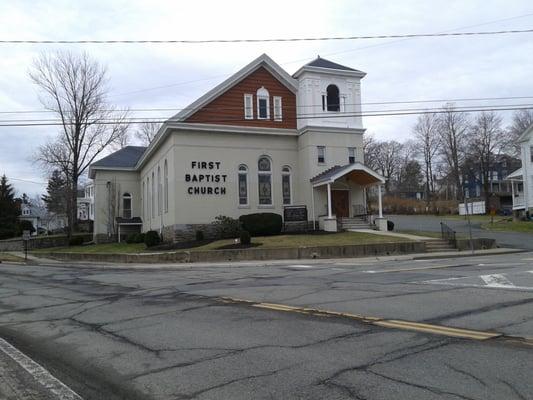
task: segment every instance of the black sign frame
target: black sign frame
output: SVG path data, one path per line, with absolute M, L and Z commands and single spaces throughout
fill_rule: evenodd
M 293 206 L 284 206 L 284 222 L 299 222 L 308 220 L 308 213 L 306 205 L 297 205 Z

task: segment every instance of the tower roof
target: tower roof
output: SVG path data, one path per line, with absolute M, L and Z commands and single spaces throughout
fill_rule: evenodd
M 357 76 L 361 78 L 367 74 L 356 69 L 339 64 L 318 56 L 317 58 L 313 60 L 306 64 L 297 71 L 297 72 L 292 76 L 296 78 L 300 75 L 305 71 L 323 72 L 340 74 L 345 75 L 352 75 Z

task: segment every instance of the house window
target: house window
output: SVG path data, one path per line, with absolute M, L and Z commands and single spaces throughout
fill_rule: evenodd
M 272 179 L 271 160 L 267 157 L 261 157 L 258 162 L 258 183 L 259 201 L 259 205 L 272 205 Z
M 244 113 L 245 119 L 253 119 L 253 95 L 251 94 L 245 94 L 244 97 Z
M 496 171 L 492 171 L 492 181 L 497 181 L 498 179 L 498 172 Z
M 282 98 L 278 96 L 274 96 L 273 98 L 274 112 L 274 120 L 277 121 L 281 121 L 282 119 Z
M 351 164 L 355 163 L 356 157 L 356 149 L 353 147 L 349 147 L 348 150 L 348 160 L 350 164 Z
M 127 219 L 131 219 L 132 217 L 132 199 L 131 194 L 127 193 L 123 193 L 123 218 Z
M 286 166 L 285 165 L 282 169 L 282 188 L 283 204 L 286 205 L 290 205 L 291 203 L 291 172 L 290 167 Z
M 151 208 L 151 201 L 150 203 L 151 195 L 150 183 L 150 179 L 148 176 L 147 180 L 147 184 L 146 191 L 147 194 L 146 199 L 146 211 L 145 218 L 148 219 L 150 218 Z
M 520 193 L 524 192 L 523 191 L 523 183 L 521 182 L 517 184 L 517 191 Z
M 336 112 L 340 111 L 339 90 L 337 86 L 332 84 L 328 86 L 326 90 L 327 96 L 327 111 L 336 111 Z
M 257 92 L 257 111 L 258 119 L 268 119 L 270 118 L 269 109 L 269 94 L 268 90 L 263 87 L 261 87 Z
M 530 161 L 533 162 L 533 146 L 530 146 Z
M 248 169 L 246 165 L 241 164 L 238 169 L 238 182 L 239 204 L 241 206 L 248 206 Z
M 324 164 L 325 162 L 325 146 L 317 146 L 317 160 L 319 164 Z
M 168 164 L 166 159 L 164 162 L 164 212 L 167 213 L 168 211 L 169 196 L 168 177 Z
M 146 182 L 143 181 L 143 184 L 141 196 L 141 209 L 143 218 L 145 218 L 146 214 L 146 207 L 144 204 L 146 201 Z M 91 215 L 91 207 L 89 204 L 89 212 Z

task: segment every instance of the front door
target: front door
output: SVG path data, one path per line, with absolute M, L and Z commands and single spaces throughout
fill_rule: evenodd
M 332 200 L 332 210 L 334 214 L 335 214 L 337 218 L 349 218 L 349 190 L 332 190 L 331 196 Z

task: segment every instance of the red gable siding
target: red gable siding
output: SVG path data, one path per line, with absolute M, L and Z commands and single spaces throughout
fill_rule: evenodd
M 277 128 L 296 129 L 296 95 L 292 92 L 269 72 L 264 67 L 260 67 L 243 80 L 206 105 L 201 109 L 186 119 L 185 122 L 198 123 L 205 123 L 260 127 Z M 257 120 L 257 104 L 256 91 L 263 86 L 268 90 L 270 97 L 270 120 Z M 246 120 L 244 117 L 244 94 L 253 94 L 254 98 L 254 119 Z M 274 121 L 273 116 L 273 96 L 282 96 L 282 121 Z

